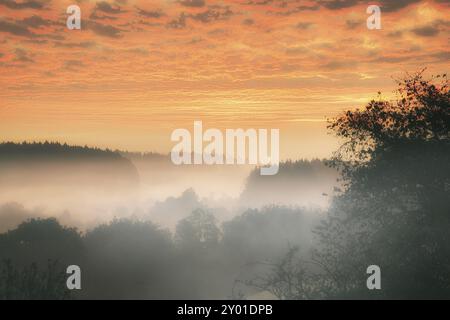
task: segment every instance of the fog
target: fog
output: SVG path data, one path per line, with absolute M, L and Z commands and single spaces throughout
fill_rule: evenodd
M 308 253 L 312 243 L 312 229 L 324 215 L 323 211 L 328 205 L 328 196 L 336 182 L 337 173 L 318 160 L 281 163 L 278 176 L 259 176 L 259 169 L 251 166 L 174 166 L 167 155 L 151 154 L 140 154 L 63 145 L 57 143 L 31 144 L 9 144 L 0 145 L 0 247 L 3 247 L 0 257 L 11 259 L 18 268 L 25 268 L 33 263 L 45 269 L 49 259 L 56 262 L 55 268 L 70 264 L 80 265 L 84 271 L 84 289 L 71 297 L 78 298 L 142 298 L 146 299 L 177 298 L 213 298 L 224 299 L 241 294 L 243 289 L 251 297 L 268 297 L 270 293 L 241 285 L 245 281 L 249 281 L 263 267 L 259 264 L 281 258 L 291 246 L 301 246 L 303 255 Z
M 181 166 L 173 165 L 168 155 L 115 152 L 100 156 L 91 151 L 91 155 L 81 155 L 52 153 L 42 154 L 44 150 L 34 151 L 32 156 L 20 150 L 15 155 L 10 152 L 1 159 L 0 204 L 13 204 L 45 217 L 55 217 L 66 225 L 76 227 L 83 231 L 116 218 L 132 218 L 148 220 L 173 230 L 179 220 L 185 218 L 195 209 L 202 208 L 212 211 L 220 222 L 228 220 L 249 208 L 260 208 L 273 204 L 286 205 L 294 207 L 325 208 L 328 204 L 328 195 L 332 192 L 337 176 L 336 171 L 327 167 L 320 160 L 283 163 L 277 176 L 260 176 L 258 168 L 248 165 Z M 14 226 L 11 219 L 8 224 L 2 224 L 3 231 Z
M 427 81 L 420 72 L 399 82 L 398 101 L 372 100 L 365 108 L 346 112 L 330 123 L 329 129 L 345 141 L 330 160 L 283 161 L 276 176 L 260 176 L 258 168 L 246 166 L 173 166 L 166 155 L 138 154 L 49 143 L 0 143 L 0 299 L 108 299 L 237 299 L 254 298 L 301 299 L 443 299 L 450 297 L 450 142 L 450 96 L 447 75 L 439 75 Z M 82 272 L 82 290 L 70 291 L 66 286 L 66 267 L 77 264 Z

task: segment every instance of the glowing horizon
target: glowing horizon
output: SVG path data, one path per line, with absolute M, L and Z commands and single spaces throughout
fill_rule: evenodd
M 193 121 L 202 120 L 207 127 L 226 128 L 280 128 L 281 158 L 326 157 L 338 143 L 326 134 L 324 121 L 346 109 L 362 106 L 381 91 L 384 97 L 391 98 L 396 85 L 392 79 L 426 67 L 429 74 L 447 71 L 450 54 L 448 48 L 449 26 L 448 5 L 441 1 L 374 1 L 382 7 L 382 30 L 366 29 L 367 1 L 247 1 L 71 1 L 0 1 L 0 69 L 0 132 L 3 141 L 40 141 L 47 140 L 133 151 L 152 151 L 167 153 L 171 150 L 170 132 L 176 128 L 191 128 Z M 65 9 L 71 4 L 80 5 L 82 12 L 82 30 L 68 30 L 65 26 L 66 18 Z

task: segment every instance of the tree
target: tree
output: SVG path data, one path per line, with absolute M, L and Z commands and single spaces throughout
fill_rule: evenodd
M 71 299 L 71 294 L 66 285 L 66 276 L 64 268 L 60 264 L 55 261 L 48 261 L 47 268 L 40 269 L 36 263 L 31 264 L 22 268 L 15 265 L 9 260 L 3 260 L 0 264 L 0 300 L 27 300 L 40 299 L 52 300 Z
M 345 192 L 336 197 L 328 218 L 316 231 L 320 240 L 320 247 L 313 258 L 327 269 L 327 273 L 335 282 L 333 295 L 344 297 L 376 297 L 380 295 L 386 298 L 441 298 L 450 296 L 450 211 L 450 94 L 446 75 L 439 75 L 428 80 L 424 79 L 422 71 L 398 82 L 397 101 L 371 101 L 364 110 L 348 111 L 342 116 L 334 120 L 329 126 L 338 136 L 347 140 L 337 152 L 331 163 L 342 171 L 346 187 Z M 381 292 L 370 292 L 365 288 L 366 267 L 375 263 L 382 268 L 384 288 Z
M 298 298 L 450 298 L 450 165 L 450 93 L 446 75 L 438 75 L 428 80 L 424 79 L 422 71 L 398 81 L 397 101 L 373 100 L 362 110 L 348 111 L 330 122 L 329 128 L 345 141 L 329 163 L 341 171 L 344 189 L 335 196 L 327 217 L 314 231 L 318 238 L 309 263 L 317 267 L 308 277 L 302 265 L 292 269 L 292 252 L 262 282 L 267 291 L 276 291 L 279 297 Z M 382 290 L 368 290 L 366 286 L 366 268 L 373 264 L 381 266 Z M 307 286 L 308 279 L 320 279 L 315 286 Z M 301 289 L 292 292 L 292 288 Z
M 268 292 L 279 300 L 309 299 L 326 297 L 329 291 L 330 281 L 326 277 L 322 277 L 317 271 L 315 263 L 299 258 L 299 246 L 289 247 L 286 255 L 277 262 L 261 262 L 257 265 L 267 270 L 262 276 L 258 276 L 250 280 L 236 280 L 247 286 L 258 290 L 261 292 Z
M 30 219 L 22 223 L 16 228 L 0 235 L 0 299 L 66 299 L 73 298 L 66 286 L 66 270 L 67 266 L 74 263 L 79 264 L 82 259 L 83 246 L 80 233 L 74 228 L 63 227 L 54 217 L 47 219 Z
M 182 220 L 177 224 L 175 238 L 178 243 L 182 246 L 201 248 L 206 248 L 217 245 L 220 239 L 220 230 L 217 226 L 215 216 L 209 212 L 203 209 L 196 209 L 186 218 Z
M 83 276 L 84 286 L 80 293 L 81 297 L 109 299 L 135 299 L 144 297 L 148 299 L 167 298 L 173 298 L 177 294 L 176 289 L 171 286 L 171 278 L 174 273 L 172 269 L 175 264 L 173 258 L 173 248 L 170 232 L 148 221 L 142 221 L 131 219 L 115 219 L 108 223 L 100 225 L 87 232 L 83 238 L 86 249 L 86 260 Z
M 18 264 L 23 267 L 34 263 L 46 265 L 49 259 L 53 261 L 58 261 L 63 264 L 69 265 L 79 260 L 83 250 L 83 245 L 80 232 L 75 228 L 63 227 L 55 218 L 39 219 L 32 218 L 22 223 L 16 228 L 0 235 L 0 259 L 8 259 Z

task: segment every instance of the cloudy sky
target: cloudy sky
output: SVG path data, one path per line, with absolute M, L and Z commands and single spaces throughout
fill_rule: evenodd
M 171 147 L 170 133 L 174 128 L 191 127 L 194 120 L 203 120 L 204 127 L 229 128 L 281 128 L 282 157 L 327 156 L 336 145 L 336 141 L 326 133 L 324 120 L 347 108 L 362 106 L 381 91 L 384 97 L 391 97 L 395 78 L 427 66 L 427 73 L 449 72 L 450 0 L 390 0 L 374 1 L 350 0 L 217 0 L 144 1 L 122 0 L 110 1 L 0 0 L 0 135 L 3 140 L 50 140 L 132 150 L 169 152 Z M 72 4 L 80 5 L 82 15 L 81 30 L 67 30 L 66 25 L 66 8 Z M 378 4 L 381 8 L 382 30 L 368 30 L 366 26 L 368 4 Z

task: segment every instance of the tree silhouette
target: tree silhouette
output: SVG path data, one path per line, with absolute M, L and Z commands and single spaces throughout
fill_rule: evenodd
M 397 100 L 393 102 L 380 99 L 372 101 L 362 110 L 348 111 L 330 123 L 329 128 L 345 141 L 329 163 L 341 171 L 345 189 L 335 196 L 327 218 L 315 230 L 318 239 L 309 262 L 316 267 L 309 273 L 310 279 L 318 279 L 315 286 L 304 286 L 293 296 L 287 289 L 303 283 L 299 278 L 308 279 L 304 274 L 304 268 L 291 268 L 291 272 L 285 271 L 281 262 L 262 282 L 269 291 L 277 291 L 279 297 L 300 298 L 448 298 L 450 294 L 450 188 L 450 94 L 446 75 L 439 75 L 427 80 L 423 78 L 423 70 L 398 82 Z M 366 286 L 366 268 L 373 264 L 380 265 L 382 274 L 382 290 L 368 290 Z
M 450 293 L 450 213 L 450 166 L 450 94 L 446 75 L 439 75 L 429 80 L 423 79 L 423 71 L 398 82 L 397 101 L 371 101 L 364 110 L 348 111 L 328 126 L 341 137 L 347 140 L 335 155 L 332 164 L 342 169 L 347 191 L 336 198 L 328 218 L 317 230 L 322 246 L 316 251 L 314 259 L 327 268 L 328 274 L 335 283 L 335 291 L 329 294 L 345 297 L 425 298 L 448 297 Z M 372 264 L 380 265 L 383 273 L 383 290 L 379 292 L 368 291 L 365 286 L 365 269 Z

